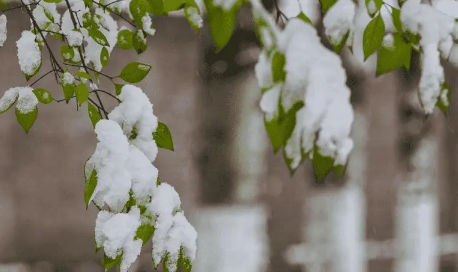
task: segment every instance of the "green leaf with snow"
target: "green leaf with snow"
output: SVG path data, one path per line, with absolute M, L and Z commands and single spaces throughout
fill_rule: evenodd
M 79 105 L 81 106 L 82 104 L 88 100 L 89 94 L 89 90 L 85 83 L 81 83 L 75 88 L 76 98 L 77 100 Z
M 148 74 L 151 69 L 151 66 L 147 64 L 136 62 L 131 62 L 125 66 L 118 77 L 129 83 L 137 83 L 143 80 Z
M 213 0 L 204 0 L 207 13 L 207 20 L 209 25 L 210 33 L 213 39 L 215 45 L 218 51 L 222 50 L 226 46 L 230 39 L 232 35 L 236 25 L 237 13 L 240 7 L 240 1 L 237 1 L 235 5 L 230 10 L 226 10 L 219 6 L 216 6 L 213 2 Z
M 88 107 L 88 115 L 91 122 L 94 128 L 95 128 L 96 125 L 102 118 L 99 112 L 95 106 L 91 103 L 89 102 L 87 103 Z
M 100 57 L 100 61 L 103 68 L 105 68 L 107 66 L 109 59 L 110 58 L 108 49 L 105 47 L 103 47 L 101 51 Z
M 326 14 L 329 9 L 338 1 L 336 0 L 320 0 L 320 2 L 323 14 Z
M 51 93 L 48 91 L 44 89 L 34 89 L 33 92 L 37 98 L 40 103 L 47 104 L 48 104 L 55 100 L 54 99 Z
M 109 43 L 107 39 L 103 33 L 99 30 L 94 28 L 89 28 L 91 29 L 87 29 L 89 36 L 98 44 L 102 46 L 109 46 Z
M 24 73 L 25 76 L 27 81 L 28 81 L 39 72 L 42 66 L 42 62 L 40 57 L 40 62 L 38 66 L 34 69 L 32 74 L 26 74 Z
M 174 151 L 174 147 L 171 133 L 169 129 L 166 124 L 159 122 L 158 121 L 158 126 L 155 132 L 153 132 L 153 138 L 159 148 L 167 149 L 173 151 Z
M 326 156 L 323 156 L 320 152 L 318 147 L 315 147 L 314 150 L 313 157 L 312 162 L 313 160 L 314 172 L 316 177 L 318 181 L 322 180 L 333 168 L 334 164 L 334 159 L 330 157 Z
M 338 54 L 340 54 L 341 49 L 345 46 L 349 37 L 350 32 L 347 32 L 344 36 L 341 41 L 337 42 L 333 41 L 331 41 L 334 51 Z
M 364 60 L 367 60 L 381 45 L 383 41 L 385 34 L 385 25 L 383 20 L 380 14 L 370 21 L 366 27 L 363 34 L 363 44 Z
M 133 47 L 137 53 L 138 54 L 140 54 L 146 51 L 147 47 L 147 41 L 144 34 L 143 30 L 139 29 L 134 34 L 132 38 L 132 43 Z
M 139 226 L 136 232 L 136 236 L 135 236 L 134 240 L 139 239 L 141 239 L 144 245 L 149 241 L 154 233 L 155 229 L 151 224 L 146 223 Z
M 2 107 L 0 109 L 0 114 L 5 112 L 11 108 L 17 100 L 18 98 L 18 93 L 14 94 L 14 99 L 8 99 L 2 98 L 4 101 L 4 105 L 2 102 Z
M 273 82 L 276 83 L 280 82 L 284 82 L 286 79 L 286 72 L 284 69 L 284 67 L 286 63 L 286 59 L 284 55 L 280 52 L 278 51 L 273 54 L 271 65 Z
M 85 206 L 87 210 L 88 208 L 89 202 L 92 196 L 97 185 L 97 172 L 94 170 L 93 170 L 88 180 L 87 178 L 85 182 L 84 192 L 84 196 Z
M 133 46 L 133 41 L 132 43 L 133 37 L 133 33 L 128 29 L 124 29 L 120 31 L 119 30 L 117 37 L 117 43 L 118 47 L 124 50 L 128 50 L 132 48 Z
M 139 27 L 142 28 L 142 17 L 146 15 L 151 8 L 149 3 L 148 0 L 132 0 L 129 5 L 129 10 L 132 15 L 132 17 Z
M 380 50 L 378 55 L 377 62 L 376 75 L 379 76 L 390 72 L 399 68 L 403 66 L 408 70 L 410 69 L 412 46 L 407 42 L 403 38 L 400 33 L 394 33 L 392 37 L 392 45 L 390 46 L 383 45 Z
M 112 259 L 104 254 L 103 258 L 101 262 L 101 264 L 106 268 L 104 269 L 108 270 L 112 268 L 117 265 L 119 266 L 121 263 L 122 258 L 122 254 L 120 254 L 114 259 Z
M 178 265 L 187 272 L 191 272 L 192 268 L 192 263 L 191 259 L 187 256 L 183 247 L 180 247 Z
M 15 110 L 15 114 L 17 118 L 18 123 L 19 123 L 26 133 L 28 133 L 37 118 L 38 112 L 38 108 L 35 106 L 33 110 L 29 112 L 25 113 L 21 112 L 17 107 Z
M 199 32 L 201 28 L 203 23 L 203 18 L 202 20 L 200 9 L 197 7 L 189 5 L 187 5 L 184 9 L 185 16 L 188 22 L 191 26 L 196 32 Z

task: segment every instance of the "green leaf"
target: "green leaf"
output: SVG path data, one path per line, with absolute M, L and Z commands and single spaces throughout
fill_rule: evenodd
M 132 38 L 132 44 L 138 55 L 139 54 L 140 54 L 147 50 L 147 42 L 143 31 L 141 30 L 137 30 L 134 34 Z
M 17 119 L 17 120 L 27 134 L 33 125 L 37 117 L 38 113 L 38 108 L 35 106 L 33 110 L 27 113 L 22 113 L 17 107 L 15 111 L 15 112 Z
M 159 176 L 158 177 L 156 183 L 157 187 L 158 186 L 161 184 L 161 180 Z
M 163 6 L 164 12 L 168 12 L 175 11 L 182 9 L 184 7 L 185 1 L 183 0 L 166 0 L 163 2 Z
M 188 22 L 195 31 L 199 33 L 200 30 L 202 26 L 203 22 L 200 11 L 199 7 L 193 7 L 195 6 L 187 5 L 184 10 L 185 16 Z
M 393 46 L 390 47 L 382 46 L 379 52 L 377 60 L 377 64 L 376 75 L 379 76 L 390 72 L 399 68 L 403 66 L 408 70 L 410 69 L 412 46 L 407 42 L 403 38 L 398 32 L 393 34 Z
M 280 111 L 279 115 L 275 117 L 269 121 L 265 120 L 265 127 L 268 135 L 273 145 L 274 153 L 278 152 L 279 149 L 285 145 L 287 141 L 291 136 L 296 124 L 296 114 L 305 104 L 301 101 L 297 101 L 293 106 L 287 113 L 282 113 L 283 110 Z
M 43 10 L 46 17 L 52 22 L 54 22 L 54 18 L 52 14 L 44 7 L 43 6 Z M 48 27 L 43 28 L 45 29 Z
M 105 47 L 103 47 L 101 51 L 100 57 L 100 61 L 103 68 L 105 68 L 108 63 L 109 59 L 110 55 L 109 57 L 109 52 L 107 48 Z
M 91 29 L 87 29 L 88 33 L 93 40 L 97 43 L 102 46 L 110 46 L 108 41 L 104 34 L 99 30 L 98 29 L 90 28 Z
M 124 50 L 128 50 L 132 48 L 133 46 L 133 41 L 132 43 L 133 37 L 133 33 L 128 29 L 124 29 L 118 32 L 117 40 L 117 43 L 118 47 Z
M 117 265 L 119 266 L 121 262 L 122 258 L 122 254 L 120 254 L 114 259 L 112 259 L 104 254 L 103 258 L 101 262 L 102 265 L 108 270 L 112 268 Z
M 338 1 L 336 0 L 320 0 L 320 2 L 322 9 L 323 14 L 326 14 L 329 9 Z
M 47 104 L 48 104 L 55 100 L 54 99 L 51 93 L 48 91 L 44 89 L 34 89 L 33 92 L 37 98 L 40 103 Z
M 42 62 L 40 58 L 40 63 L 34 70 L 32 74 L 24 74 L 26 78 L 27 82 L 28 81 L 35 75 L 40 71 L 42 64 Z
M 174 147 L 173 143 L 172 136 L 169 129 L 166 124 L 159 122 L 158 121 L 158 126 L 155 132 L 153 132 L 153 138 L 156 142 L 157 146 L 160 148 L 167 149 L 173 151 L 174 151 Z
M 0 10 L 1 10 L 5 9 L 8 5 L 7 1 L 4 0 L 0 0 Z
M 191 272 L 192 268 L 192 262 L 190 258 L 185 254 L 185 251 L 183 247 L 180 247 L 178 265 L 183 268 L 185 272 Z
M 77 87 L 73 84 L 65 84 L 63 85 L 62 86 L 63 90 L 65 99 L 68 105 L 69 100 L 70 101 L 73 96 L 75 92 L 75 87 Z
M 131 62 L 125 66 L 118 77 L 129 83 L 137 83 L 144 79 L 148 74 L 151 69 L 150 65 L 137 62 Z
M 314 147 L 313 159 L 313 163 L 315 174 L 315 175 L 319 180 L 324 178 L 333 168 L 334 164 L 334 159 L 330 157 L 324 156 L 320 154 L 318 147 Z
M 77 76 L 80 78 L 84 78 L 89 80 L 93 79 L 92 78 L 89 74 L 85 72 L 80 70 L 80 71 L 77 72 Z
M 74 49 L 71 47 L 67 45 L 65 45 L 61 47 L 61 55 L 64 61 L 68 61 L 73 59 L 75 55 Z
M 146 15 L 150 9 L 150 5 L 147 0 L 132 0 L 129 5 L 129 9 L 132 15 L 132 17 L 139 27 L 142 28 L 142 17 Z
M 373 19 L 372 19 L 366 27 L 363 34 L 363 41 L 364 61 L 375 52 L 381 45 L 383 41 L 383 38 L 385 34 L 385 25 L 383 20 L 380 14 Z
M 119 96 L 121 93 L 122 89 L 124 86 L 124 84 L 116 84 L 115 82 L 114 86 L 115 84 L 115 91 L 117 96 Z
M 93 4 L 93 0 L 83 0 L 86 7 L 90 9 L 92 8 Z
M 365 0 L 366 9 L 368 13 L 371 18 L 379 11 L 383 3 L 383 1 L 381 0 Z
M 230 10 L 226 10 L 221 7 L 213 5 L 213 0 L 204 0 L 207 11 L 207 18 L 211 35 L 213 39 L 215 45 L 218 50 L 219 51 L 223 49 L 229 41 L 235 28 L 236 24 L 236 19 L 238 10 L 240 6 L 240 0 Z
M 441 92 L 441 94 L 438 99 L 437 104 L 437 105 L 442 112 L 446 115 L 448 112 L 448 108 L 451 100 L 451 94 L 449 86 L 447 82 L 443 82 Z M 443 96 L 444 98 L 444 99 L 442 98 Z
M 90 177 L 85 182 L 84 192 L 84 196 L 85 206 L 87 210 L 88 208 L 90 199 L 93 194 L 95 189 L 97 185 L 97 173 L 94 169 L 91 173 Z
M 147 223 L 139 226 L 136 232 L 136 236 L 135 236 L 134 240 L 140 239 L 143 241 L 143 245 L 145 245 L 151 238 L 154 233 L 155 229 L 154 226 L 151 225 Z
M 149 10 L 153 15 L 157 16 L 161 16 L 166 15 L 166 12 L 164 10 L 164 1 L 162 0 L 150 0 L 149 3 L 150 8 Z
M 297 16 L 297 18 L 302 20 L 307 23 L 311 25 L 313 25 L 313 23 L 309 17 L 303 12 L 301 11 Z
M 89 90 L 85 83 L 80 83 L 76 88 L 75 90 L 76 96 L 77 101 L 80 106 L 85 102 L 86 102 L 89 96 Z
M 392 17 L 393 25 L 394 25 L 396 30 L 398 33 L 402 33 L 403 31 L 402 23 L 401 18 L 401 13 L 400 9 L 394 8 L 392 8 Z
M 347 165 L 337 165 L 333 167 L 333 171 L 337 177 L 343 177 L 346 171 Z
M 283 82 L 284 82 L 286 78 L 286 72 L 284 69 L 284 67 L 286 63 L 286 59 L 284 55 L 278 51 L 273 55 L 272 60 L 272 67 L 271 65 L 273 81 L 274 83 Z
M 95 106 L 91 103 L 87 103 L 88 107 L 88 113 L 89 119 L 90 119 L 93 126 L 95 128 L 96 125 L 102 118 L 99 112 Z

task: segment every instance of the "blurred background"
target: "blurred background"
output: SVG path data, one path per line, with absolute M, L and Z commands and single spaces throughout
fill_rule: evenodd
M 261 48 L 256 38 L 249 9 L 245 7 L 240 12 L 236 31 L 227 48 L 216 54 L 206 27 L 197 34 L 181 15 L 155 19 L 156 35 L 150 39 L 148 51 L 140 55 L 115 49 L 105 74 L 117 75 L 128 62 L 135 60 L 153 65 L 148 78 L 140 84 L 153 103 L 155 115 L 171 129 L 176 151 L 160 150 L 156 163 L 161 179 L 175 186 L 181 197 L 185 213 L 199 233 L 197 258 L 194 272 L 287 272 L 312 271 L 294 260 L 302 257 L 291 253 L 294 246 L 303 243 L 308 214 L 305 202 L 317 192 L 313 184 L 311 168 L 308 162 L 291 176 L 280 153 L 274 154 L 264 129 L 263 116 L 259 108 L 261 94 L 254 74 L 254 66 Z M 28 135 L 20 127 L 12 110 L 0 115 L 0 272 L 52 272 L 56 271 L 89 272 L 103 271 L 100 261 L 102 254 L 94 251 L 94 229 L 97 212 L 92 205 L 86 212 L 83 199 L 83 164 L 95 149 L 96 139 L 84 105 L 78 112 L 74 104 L 54 103 L 40 106 L 38 118 Z M 366 239 L 385 248 L 368 261 L 369 272 L 393 272 L 393 244 L 388 242 L 395 237 L 397 194 L 401 161 L 400 128 L 406 114 L 398 102 L 401 89 L 415 89 L 404 73 L 398 72 L 376 78 L 344 53 L 343 57 L 357 115 L 353 132 L 356 148 L 352 156 L 353 166 L 351 173 L 363 188 L 365 203 L 365 222 L 360 229 Z M 447 116 L 437 110 L 433 116 L 432 135 L 438 151 L 428 160 L 435 164 L 433 182 L 439 206 L 437 223 L 443 240 L 438 271 L 445 272 L 455 271 L 457 239 L 453 233 L 457 231 L 457 197 L 458 99 L 452 95 L 451 108 Z M 30 27 L 26 14 L 19 10 L 8 14 L 8 41 L 0 51 L 0 95 L 9 88 L 27 84 L 19 69 L 15 41 L 19 38 L 21 31 Z M 154 271 L 150 262 L 151 244 L 147 244 L 131 271 L 136 272 Z M 56 98 L 62 98 L 61 90 L 50 75 L 35 86 L 50 90 Z M 457 82 L 456 69 L 446 66 L 447 77 L 453 93 Z M 44 52 L 42 74 L 50 70 L 48 55 Z M 114 89 L 108 81 L 101 86 L 114 93 Z M 59 43 L 52 43 L 53 48 L 59 53 Z M 329 271 L 323 268 L 313 271 Z

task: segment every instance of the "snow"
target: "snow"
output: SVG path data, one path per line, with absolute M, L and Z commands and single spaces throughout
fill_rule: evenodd
M 197 28 L 201 28 L 203 25 L 203 20 L 200 14 L 198 9 L 194 7 L 188 7 L 186 10 L 187 13 L 193 25 L 199 27 Z
M 57 10 L 57 7 L 55 3 L 40 2 L 32 12 L 36 21 L 38 26 L 43 30 L 50 30 L 54 31 L 59 29 L 58 23 L 60 22 L 60 15 Z M 53 18 L 54 20 L 52 21 L 46 16 L 45 11 L 50 14 Z M 47 32 L 42 33 L 47 35 Z M 48 26 L 46 25 L 49 24 Z
M 118 123 L 122 128 L 125 134 L 130 137 L 135 126 L 137 131 L 137 135 L 135 139 L 129 140 L 130 143 L 134 145 L 144 153 L 151 162 L 153 162 L 157 155 L 158 149 L 156 144 L 152 137 L 152 133 L 156 131 L 158 123 L 157 118 L 153 113 L 153 107 L 148 97 L 143 92 L 141 89 L 133 85 L 125 85 L 122 89 L 119 98 L 121 100 L 121 104 L 116 107 L 109 115 L 109 119 Z
M 386 35 L 385 34 L 383 41 L 383 46 L 385 47 L 392 48 L 394 44 L 394 38 L 392 34 L 390 33 Z
M 151 35 L 151 36 L 155 34 L 156 30 L 153 28 L 152 24 L 152 20 L 149 14 L 145 14 L 142 18 L 142 28 L 147 34 Z
M 62 77 L 62 84 L 65 85 L 69 85 L 73 84 L 75 80 L 72 74 L 68 72 L 65 72 Z
M 327 12 L 324 17 L 323 22 L 325 28 L 325 32 L 332 42 L 337 44 L 341 42 L 343 38 L 348 32 L 352 30 L 356 7 L 354 2 L 351 0 L 338 0 Z
M 11 88 L 6 91 L 5 92 L 3 96 L 0 100 L 0 112 L 4 112 L 5 111 L 15 102 L 18 97 L 19 94 L 18 93 L 19 88 Z
M 36 96 L 33 92 L 33 88 L 27 87 L 23 87 L 18 89 L 19 97 L 16 105 L 16 109 L 20 112 L 24 114 L 28 113 L 34 110 L 39 101 L 38 100 Z
M 367 6 L 368 11 L 370 14 L 374 14 L 377 10 L 376 4 L 375 4 L 374 0 L 370 0 Z
M 295 17 L 301 12 L 302 12 L 315 24 L 317 23 L 321 16 L 320 12 L 319 1 L 315 0 L 285 0 L 279 2 L 280 9 L 288 18 Z
M 156 187 L 156 183 L 158 176 L 158 171 L 156 167 L 151 163 L 144 153 L 140 151 L 136 146 L 130 145 L 129 158 L 127 161 L 127 166 L 132 176 L 132 185 L 133 195 L 139 205 L 145 205 L 153 194 L 153 192 Z
M 141 252 L 142 240 L 138 239 L 134 240 L 137 230 L 140 225 L 140 210 L 136 207 L 132 207 L 129 213 L 121 213 L 115 214 L 104 211 L 99 212 L 96 222 L 95 232 L 96 242 L 98 246 L 102 246 L 106 255 L 112 259 L 115 259 L 118 255 L 122 254 L 121 265 L 121 272 L 127 272 L 129 267 L 136 259 Z
M 218 6 L 223 8 L 223 9 L 228 11 L 229 10 L 237 3 L 237 0 L 212 0 L 215 6 Z
M 403 6 L 401 10 L 401 19 L 405 28 L 411 32 L 420 34 L 422 38 L 420 42 L 423 51 L 422 58 L 422 72 L 419 89 L 421 101 L 426 114 L 431 114 L 434 110 L 436 104 L 441 92 L 441 87 L 444 80 L 444 70 L 440 63 L 440 55 L 445 56 L 450 56 L 453 45 L 451 42 L 455 27 L 455 22 L 453 17 L 449 16 L 433 7 L 425 4 L 421 4 L 419 0 L 409 0 Z
M 22 72 L 26 75 L 33 75 L 41 64 L 41 53 L 38 45 L 35 40 L 36 35 L 29 31 L 23 31 L 20 39 L 16 42 L 18 51 L 17 55 L 18 55 L 19 64 Z
M 292 161 L 290 166 L 295 169 L 301 161 L 304 153 L 311 152 L 315 143 L 322 155 L 330 156 L 335 159 L 335 165 L 345 164 L 353 145 L 350 135 L 351 128 L 353 121 L 353 110 L 350 103 L 350 91 L 346 85 L 346 75 L 339 56 L 322 45 L 316 31 L 313 27 L 299 19 L 291 19 L 284 30 L 278 37 L 278 48 L 285 55 L 286 61 L 284 68 L 286 72 L 286 81 L 278 86 L 269 86 L 271 74 L 269 75 L 270 63 L 267 59 L 266 52 L 262 53 L 255 71 L 261 87 L 270 89 L 263 94 L 260 105 L 268 121 L 276 115 L 279 96 L 283 107 L 286 112 L 291 109 L 293 105 L 300 101 L 304 102 L 305 107 L 296 113 L 296 125 L 292 135 L 288 140 L 285 147 L 286 156 Z M 344 5 L 346 0 L 340 0 Z M 319 131 L 319 137 L 315 137 Z M 355 6 L 347 3 L 351 7 Z
M 7 18 L 5 14 L 1 14 L 3 15 L 0 15 L 0 46 L 1 48 L 4 44 L 7 38 Z

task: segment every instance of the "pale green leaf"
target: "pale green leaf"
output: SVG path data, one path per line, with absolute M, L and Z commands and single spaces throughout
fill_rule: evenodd
M 55 100 L 54 99 L 51 93 L 48 91 L 44 89 L 34 89 L 33 92 L 37 98 L 39 102 L 43 103 L 44 104 L 48 104 Z
M 118 77 L 129 83 L 137 83 L 144 79 L 148 74 L 151 69 L 150 65 L 137 62 L 131 62 L 125 66 Z
M 25 113 L 21 112 L 17 107 L 15 111 L 15 112 L 17 119 L 17 120 L 27 134 L 33 125 L 37 117 L 38 113 L 38 108 L 35 106 L 33 110 L 29 112 Z
M 89 94 L 89 90 L 85 83 L 81 83 L 76 87 L 75 92 L 76 98 L 80 106 L 85 102 L 88 100 Z
M 383 20 L 380 14 L 373 19 L 372 19 L 366 27 L 363 34 L 363 41 L 364 61 L 375 52 L 382 44 L 385 33 L 385 25 Z
M 93 126 L 95 128 L 96 125 L 102 118 L 99 112 L 95 106 L 91 103 L 87 103 L 88 107 L 88 113 L 89 119 L 90 119 Z

